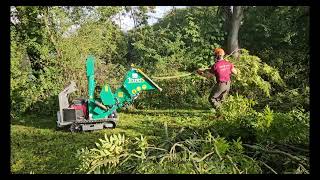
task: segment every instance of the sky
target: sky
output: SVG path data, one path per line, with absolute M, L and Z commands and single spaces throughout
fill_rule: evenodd
M 155 11 L 157 12 L 153 13 L 149 13 L 147 14 L 151 16 L 148 21 L 149 25 L 151 25 L 157 22 L 158 20 L 158 18 L 162 18 L 165 14 L 173 8 L 173 6 L 160 6 L 156 6 Z M 133 19 L 129 17 L 129 14 L 127 14 L 121 16 L 121 28 L 123 31 L 127 31 L 133 28 L 134 24 Z M 120 25 L 120 22 L 118 18 L 115 18 L 114 21 L 116 24 Z M 179 8 L 184 8 L 187 6 L 174 6 L 174 7 L 178 9 Z M 118 17 L 117 15 L 116 17 Z

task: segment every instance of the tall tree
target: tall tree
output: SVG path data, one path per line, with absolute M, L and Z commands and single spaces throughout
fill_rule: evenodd
M 227 33 L 226 50 L 228 54 L 234 52 L 234 56 L 238 57 L 239 53 L 233 51 L 237 51 L 235 50 L 239 49 L 239 42 L 238 37 L 239 31 L 243 17 L 244 9 L 244 7 L 240 6 L 222 6 L 219 11 L 222 15 L 224 19 L 224 27 Z
M 308 77 L 309 79 L 309 38 L 310 16 L 308 11 L 309 7 L 299 6 L 257 6 L 259 7 L 249 8 L 244 14 L 245 21 L 241 27 L 239 40 L 244 49 L 249 49 L 254 54 L 259 56 L 263 61 L 279 69 L 287 85 L 297 88 L 309 85 Z M 306 79 L 306 81 L 296 81 L 296 79 Z
M 149 15 L 146 14 L 149 12 L 155 13 L 155 6 L 125 6 L 125 11 L 131 15 L 129 16 L 133 19 L 134 23 L 134 27 L 136 28 L 139 27 L 143 25 L 147 25 L 148 24 L 147 20 L 149 19 Z

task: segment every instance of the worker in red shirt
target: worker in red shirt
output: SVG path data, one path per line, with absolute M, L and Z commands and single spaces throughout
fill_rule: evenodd
M 204 69 L 198 69 L 197 72 L 200 75 L 208 78 L 212 78 L 214 75 L 216 78 L 217 83 L 215 86 L 212 90 L 209 97 L 209 101 L 213 107 L 218 108 L 221 104 L 221 102 L 225 99 L 229 92 L 230 88 L 231 78 L 231 74 L 237 74 L 237 72 L 233 64 L 225 60 L 224 59 L 225 51 L 221 48 L 217 48 L 214 50 L 215 60 L 216 58 L 216 63 L 211 66 L 210 68 Z M 205 73 L 205 72 L 209 72 L 210 73 Z

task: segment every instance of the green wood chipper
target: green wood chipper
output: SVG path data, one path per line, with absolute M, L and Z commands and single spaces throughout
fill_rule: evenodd
M 142 91 L 155 90 L 161 91 L 163 90 L 145 74 L 140 69 L 132 67 L 127 73 L 124 79 L 122 86 L 117 89 L 113 93 L 109 85 L 107 84 L 100 88 L 100 97 L 95 97 L 95 92 L 97 88 L 94 76 L 94 65 L 95 61 L 93 56 L 89 56 L 86 60 L 86 72 L 88 83 L 88 99 L 74 99 L 70 104 L 68 98 L 69 94 L 77 90 L 76 85 L 74 81 L 61 92 L 59 94 L 59 110 L 57 113 L 57 127 L 60 128 L 67 127 L 71 132 L 97 130 L 107 128 L 115 128 L 119 119 L 117 112 L 121 108 L 131 104 L 138 96 Z

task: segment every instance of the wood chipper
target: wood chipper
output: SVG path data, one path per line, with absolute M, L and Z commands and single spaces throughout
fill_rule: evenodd
M 161 91 L 163 90 L 138 68 L 131 68 L 127 73 L 124 79 L 122 86 L 120 87 L 113 93 L 109 85 L 107 84 L 102 87 L 101 86 L 100 97 L 95 97 L 96 84 L 94 76 L 94 57 L 89 55 L 86 61 L 86 72 L 88 83 L 88 99 L 74 99 L 70 104 L 68 100 L 68 95 L 77 90 L 76 85 L 74 81 L 61 92 L 59 94 L 59 110 L 57 113 L 57 128 L 68 127 L 71 132 L 84 131 L 97 130 L 107 128 L 115 128 L 118 120 L 117 110 L 125 106 L 132 104 L 134 101 L 142 91 L 155 90 Z

